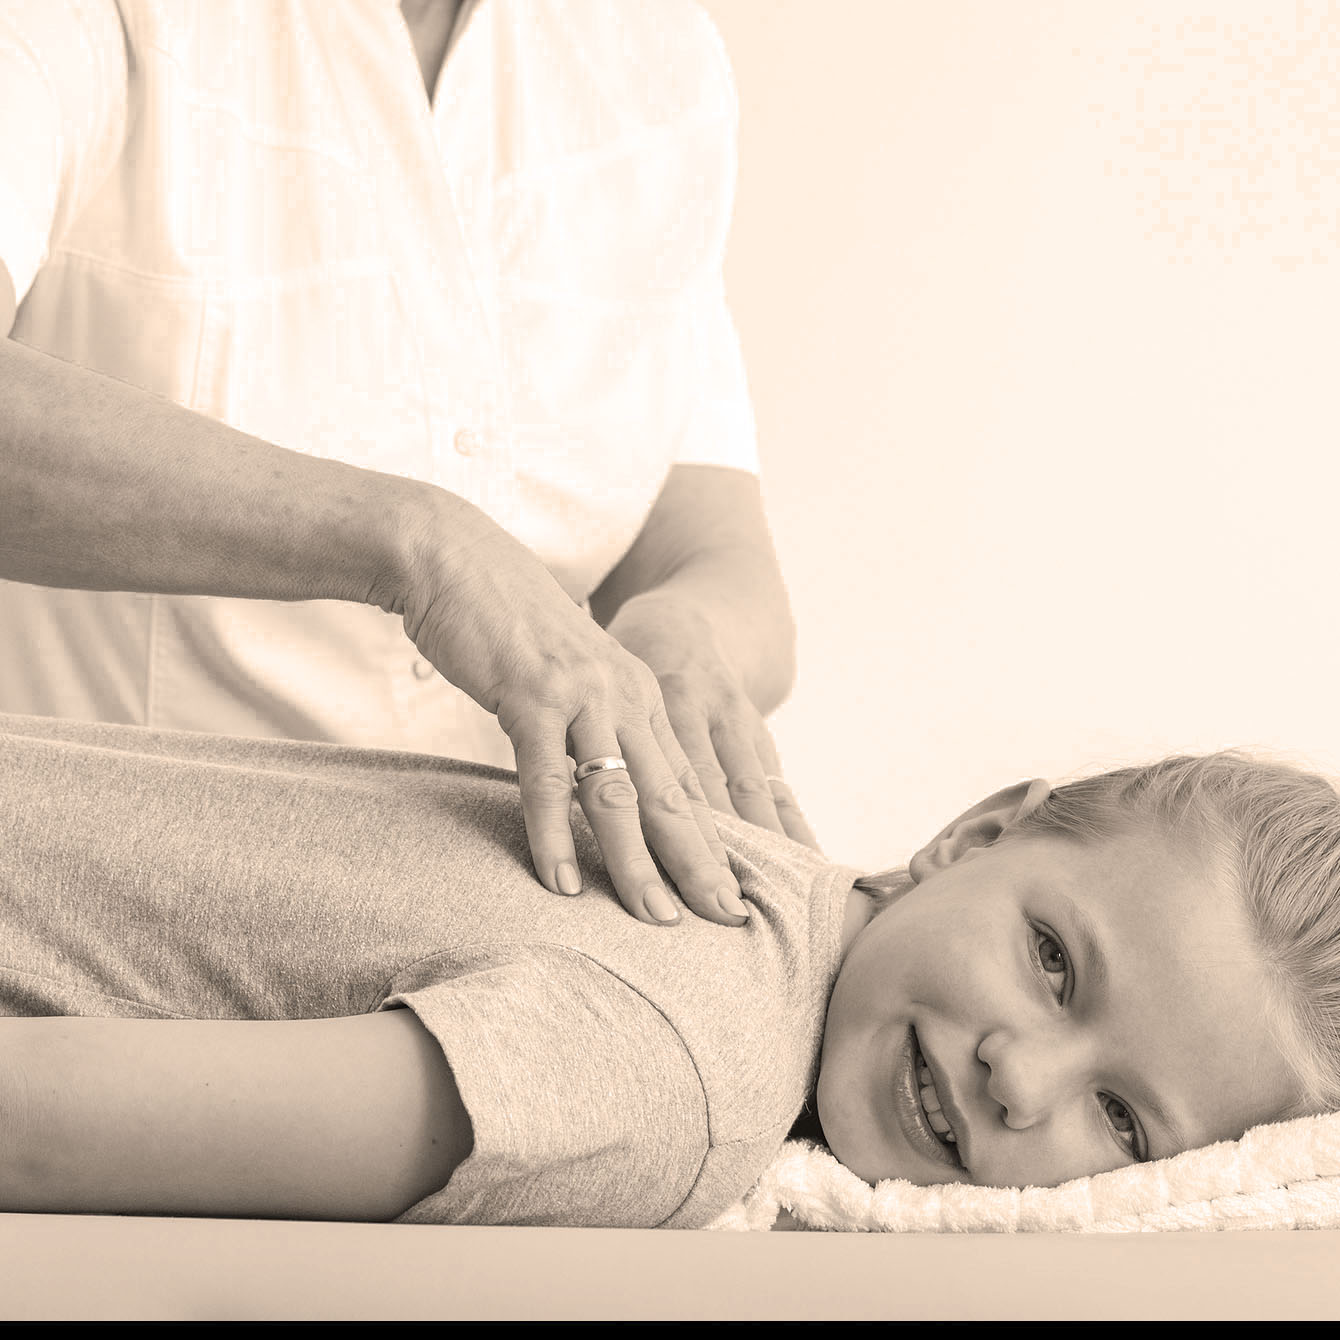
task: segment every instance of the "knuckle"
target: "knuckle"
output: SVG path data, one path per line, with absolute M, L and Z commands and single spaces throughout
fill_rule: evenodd
M 681 726 L 691 721 L 691 714 L 687 713 L 682 705 L 659 693 L 649 702 L 648 713 L 654 731 L 658 733 L 667 732 L 673 736 L 677 736 Z
M 706 796 L 698 776 L 690 764 L 681 772 L 678 778 L 678 785 L 692 802 L 706 803 Z
M 686 691 L 675 678 L 657 679 L 657 705 L 667 716 L 690 717 L 705 717 L 697 698 Z
M 529 645 L 516 650 L 511 667 L 513 680 L 533 688 L 537 686 L 545 688 L 577 681 L 585 676 L 589 668 L 600 664 L 600 658 L 587 646 L 563 641 L 558 643 L 537 646 Z
M 497 704 L 495 712 L 500 727 L 512 741 L 519 757 L 536 754 L 540 741 L 551 731 L 556 718 L 562 714 L 553 711 L 553 705 L 545 698 L 510 687 L 496 692 Z
M 750 698 L 733 682 L 722 682 L 717 689 L 720 717 L 725 720 L 750 721 L 759 716 Z
M 526 784 L 526 791 L 531 798 L 542 803 L 556 805 L 561 802 L 565 807 L 570 803 L 572 792 L 572 779 L 566 771 L 560 771 L 551 767 L 543 769 L 529 777 Z
M 584 657 L 566 665 L 561 673 L 561 681 L 569 699 L 585 702 L 609 697 L 613 673 L 607 663 L 595 657 Z
M 638 799 L 636 789 L 626 775 L 620 774 L 595 778 L 590 781 L 587 802 L 603 812 L 619 813 L 637 809 Z
M 671 781 L 659 787 L 649 798 L 650 805 L 658 811 L 673 815 L 681 815 L 690 812 L 690 798 L 684 787 L 677 782 Z
M 720 765 L 717 759 L 714 757 L 708 760 L 699 761 L 689 760 L 695 779 L 695 786 L 698 779 L 706 780 L 718 785 L 723 784 L 727 781 L 727 775 Z
M 764 776 L 752 774 L 741 774 L 728 779 L 727 788 L 732 796 L 748 799 L 760 798 L 771 798 L 771 790 Z
M 643 662 L 634 660 L 620 680 L 620 695 L 625 704 L 650 716 L 658 716 L 665 712 L 659 683 L 653 671 Z
M 554 648 L 546 646 L 526 648 L 514 654 L 513 660 L 508 667 L 510 683 L 523 687 L 528 693 L 542 693 L 564 682 L 572 666 L 572 657 L 561 657 Z

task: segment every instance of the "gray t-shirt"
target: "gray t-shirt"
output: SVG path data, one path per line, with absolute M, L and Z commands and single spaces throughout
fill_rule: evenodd
M 724 815 L 717 822 L 752 915 L 744 929 L 720 927 L 687 914 L 671 929 L 639 924 L 616 902 L 588 824 L 574 801 L 571 819 L 587 892 L 571 901 L 544 890 L 532 870 L 514 773 L 431 756 L 0 715 L 0 1014 L 280 1019 L 344 1016 L 408 1006 L 442 1045 L 474 1127 L 475 1147 L 444 1188 L 410 1208 L 401 1222 L 698 1228 L 736 1202 L 774 1158 L 815 1079 L 826 1005 L 837 971 L 845 897 L 859 871 L 834 865 L 791 840 Z

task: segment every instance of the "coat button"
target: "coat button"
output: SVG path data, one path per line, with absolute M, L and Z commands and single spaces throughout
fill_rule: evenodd
M 422 681 L 429 679 L 435 672 L 434 667 L 426 659 L 418 658 L 413 663 L 412 668 L 412 672 L 416 678 Z
M 482 445 L 479 433 L 466 427 L 456 431 L 453 442 L 456 451 L 463 456 L 469 456 L 478 452 Z

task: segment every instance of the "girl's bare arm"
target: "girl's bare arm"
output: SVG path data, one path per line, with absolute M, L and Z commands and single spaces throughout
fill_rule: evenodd
M 437 1043 L 409 1009 L 397 1009 L 357 1017 L 293 1021 L 205 1021 L 46 1017 L 0 1019 L 0 1211 L 153 1214 L 379 1221 L 393 1218 L 446 1183 L 472 1149 L 472 1130 L 449 1067 Z

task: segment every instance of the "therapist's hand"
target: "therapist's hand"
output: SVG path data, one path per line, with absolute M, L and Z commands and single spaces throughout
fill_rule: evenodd
M 820 846 L 783 775 L 776 746 L 763 718 L 750 699 L 742 679 L 719 650 L 709 620 L 678 594 L 653 590 L 625 601 L 608 625 L 608 632 L 656 673 L 669 720 L 713 808 L 785 835 L 818 851 Z
M 722 925 L 742 926 L 748 915 L 695 771 L 675 735 L 654 673 L 576 605 L 534 554 L 480 511 L 447 494 L 438 517 L 422 529 L 399 606 L 409 637 L 439 672 L 496 717 L 514 746 L 527 835 L 537 876 L 550 891 L 572 893 L 581 887 L 570 822 L 573 787 L 571 762 L 621 755 L 628 769 L 597 772 L 579 784 L 576 795 L 594 833 L 618 897 L 629 913 L 648 924 L 674 923 L 681 915 L 652 858 L 658 858 L 690 911 Z

